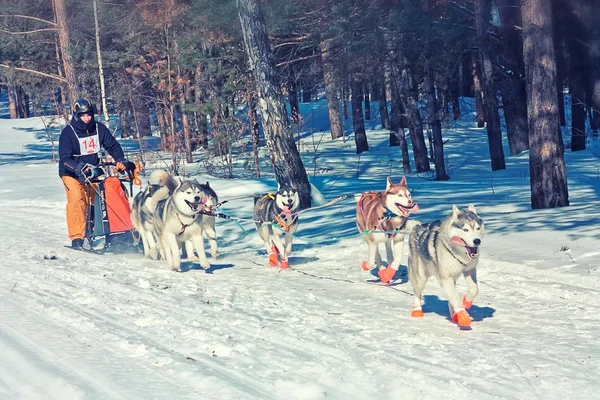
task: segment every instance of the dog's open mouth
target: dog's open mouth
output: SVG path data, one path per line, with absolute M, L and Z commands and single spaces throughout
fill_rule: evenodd
M 471 259 L 474 259 L 478 257 L 478 249 L 477 247 L 473 247 L 467 246 L 465 244 L 465 248 L 467 251 L 467 253 Z
M 200 202 L 190 202 L 186 200 L 185 200 L 187 204 L 193 212 L 198 212 L 204 207 L 204 203 Z
M 453 236 L 450 241 L 451 243 L 463 246 L 467 252 L 467 255 L 472 259 L 474 259 L 478 257 L 478 247 L 472 247 L 467 245 L 465 241 L 457 236 Z
M 404 206 L 399 203 L 395 203 L 396 208 L 400 211 L 403 216 L 408 217 L 409 213 L 419 211 L 419 207 L 417 203 L 414 203 L 410 206 Z

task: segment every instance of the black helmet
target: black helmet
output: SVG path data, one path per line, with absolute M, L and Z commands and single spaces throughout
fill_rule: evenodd
M 85 99 L 77 99 L 73 104 L 72 108 L 73 114 L 76 118 L 85 113 L 90 113 L 93 115 L 94 112 L 92 104 L 87 100 Z

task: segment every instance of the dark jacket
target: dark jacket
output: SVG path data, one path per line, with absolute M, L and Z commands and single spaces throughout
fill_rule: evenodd
M 97 153 L 93 154 L 81 155 L 79 139 L 88 138 L 95 135 L 98 129 L 99 145 L 105 149 L 115 161 L 120 161 L 124 160 L 124 154 L 120 145 L 105 125 L 92 119 L 89 124 L 85 124 L 79 119 L 73 117 L 70 123 L 62 131 L 59 140 L 59 176 L 69 176 L 77 178 L 77 172 L 84 164 L 98 165 L 100 160 Z

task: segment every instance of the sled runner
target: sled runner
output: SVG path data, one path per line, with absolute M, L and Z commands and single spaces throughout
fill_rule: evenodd
M 137 241 L 130 216 L 130 204 L 129 199 L 133 193 L 133 185 L 137 177 L 132 171 L 117 171 L 114 162 L 105 162 L 98 165 L 98 175 L 91 179 L 86 180 L 86 192 L 89 199 L 87 216 L 85 240 L 89 246 L 88 250 L 99 253 L 110 252 L 116 253 L 138 252 Z

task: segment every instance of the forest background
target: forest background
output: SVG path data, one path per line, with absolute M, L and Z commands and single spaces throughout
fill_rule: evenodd
M 275 180 L 299 187 L 305 208 L 310 204 L 310 185 L 296 145 L 302 129 L 298 103 L 311 103 L 324 96 L 327 102 L 331 140 L 345 141 L 344 120 L 351 118 L 357 154 L 370 150 L 364 122 L 379 112 L 382 128 L 389 130 L 389 145 L 399 147 L 404 174 L 414 171 L 433 180 L 447 180 L 442 130 L 461 117 L 459 97 L 475 97 L 478 126 L 487 128 L 491 171 L 505 169 L 501 130 L 505 129 L 511 155 L 529 150 L 532 209 L 569 206 L 564 147 L 581 151 L 600 128 L 600 27 L 600 6 L 597 1 L 569 0 L 422 1 L 410 0 L 373 1 L 205 0 L 116 1 L 44 0 L 29 2 L 2 0 L 0 19 L 0 83 L 8 92 L 11 119 L 51 113 L 69 118 L 69 104 L 83 96 L 96 103 L 103 121 L 119 136 L 142 138 L 153 135 L 161 137 L 160 149 L 171 154 L 170 166 L 175 173 L 189 163 L 207 163 L 196 151 L 202 148 L 221 161 L 221 175 L 233 177 L 232 163 L 239 152 L 250 152 L 246 169 L 256 177 L 262 173 L 257 149 L 266 143 Z M 566 127 L 564 94 L 570 94 L 570 126 Z M 563 140 L 563 127 L 568 128 L 569 140 Z M 371 109 L 372 100 L 378 104 L 376 111 Z M 142 151 L 138 160 L 145 162 Z

